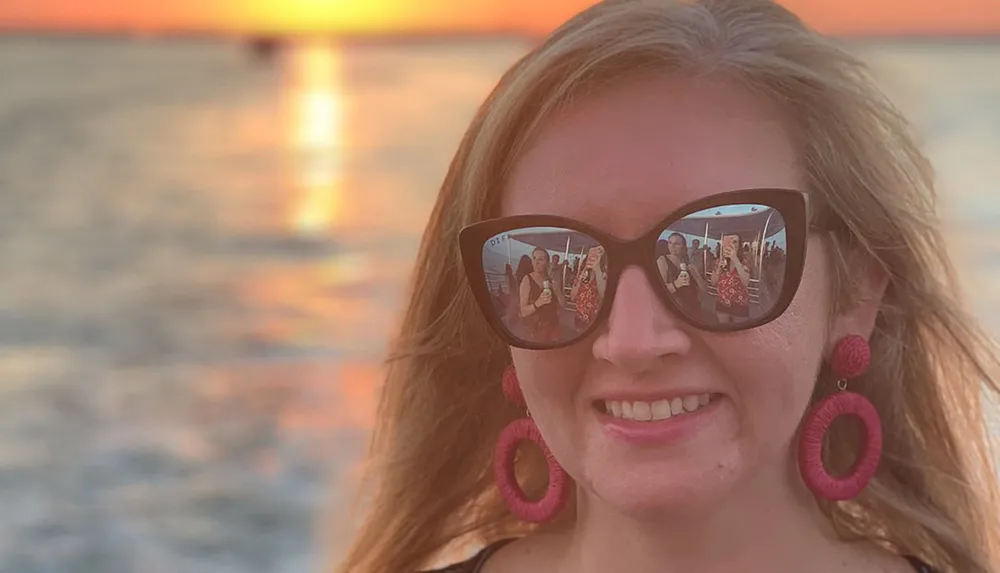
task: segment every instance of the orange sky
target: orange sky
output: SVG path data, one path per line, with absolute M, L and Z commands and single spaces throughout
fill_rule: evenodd
M 415 32 L 433 30 L 487 31 L 493 30 L 545 32 L 593 0 L 139 0 L 0 0 L 0 27 L 60 28 L 81 29 L 105 28 L 150 30 L 203 29 L 240 31 L 249 30 L 360 32 Z M 784 0 L 785 4 L 822 30 L 837 33 L 1000 33 L 1000 0 Z

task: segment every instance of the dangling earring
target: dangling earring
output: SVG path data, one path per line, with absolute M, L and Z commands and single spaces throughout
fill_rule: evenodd
M 535 423 L 530 417 L 530 412 L 529 417 L 518 419 L 510 423 L 501 433 L 493 457 L 493 467 L 494 477 L 504 501 L 514 515 L 525 522 L 540 523 L 550 521 L 556 517 L 566 504 L 569 492 L 568 475 L 555 459 L 543 439 Z M 543 497 L 536 501 L 530 500 L 517 483 L 514 468 L 516 448 L 520 442 L 530 440 L 539 445 L 543 452 L 548 464 L 549 481 L 547 489 Z M 502 380 L 503 391 L 507 399 L 518 406 L 526 407 L 519 385 L 514 367 L 510 365 L 505 371 Z
M 850 335 L 838 341 L 831 358 L 831 369 L 838 378 L 838 392 L 824 398 L 807 414 L 801 433 L 798 456 L 800 469 L 805 484 L 819 497 L 834 501 L 846 500 L 856 497 L 867 485 L 876 473 L 882 451 L 883 437 L 879 415 L 873 404 L 861 394 L 846 391 L 848 380 L 861 375 L 867 370 L 870 361 L 871 351 L 866 339 L 857 335 Z M 822 457 L 823 438 L 834 420 L 843 415 L 853 415 L 860 419 L 864 429 L 860 451 L 854 466 L 847 476 L 839 478 L 831 476 L 824 467 Z

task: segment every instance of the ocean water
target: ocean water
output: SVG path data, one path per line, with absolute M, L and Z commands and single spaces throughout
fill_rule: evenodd
M 222 41 L 0 37 L 0 508 L 0 572 L 307 572 L 343 547 L 342 531 L 315 527 L 318 518 L 347 512 L 372 415 L 386 337 L 392 330 L 419 237 L 447 163 L 474 109 L 527 44 L 515 40 L 445 41 L 398 45 L 304 45 L 269 62 L 252 59 L 240 44 Z M 939 170 L 944 218 L 963 284 L 977 313 L 994 333 L 1000 328 L 1000 236 L 995 229 L 1000 216 L 1000 45 L 869 43 L 852 46 L 871 62 L 887 90 L 916 123 Z

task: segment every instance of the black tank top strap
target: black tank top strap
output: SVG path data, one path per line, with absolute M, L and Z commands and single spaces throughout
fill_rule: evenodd
M 664 255 L 664 259 L 668 269 L 667 274 L 667 281 L 672 281 L 676 279 L 680 272 L 680 269 L 677 264 L 674 263 L 669 256 Z
M 538 298 L 541 294 L 542 288 L 529 273 L 526 278 L 529 282 L 529 302 L 532 302 Z
M 907 560 L 917 573 L 939 573 L 937 569 L 935 569 L 916 557 L 910 556 L 906 556 Z

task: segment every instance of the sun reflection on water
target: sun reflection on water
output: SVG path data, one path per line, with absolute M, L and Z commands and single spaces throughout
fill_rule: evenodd
M 288 224 L 293 232 L 310 237 L 324 237 L 335 227 L 341 214 L 344 170 L 345 134 L 345 93 L 341 78 L 342 55 L 335 46 L 314 41 L 301 46 L 291 54 L 289 97 L 288 102 L 290 123 L 288 147 L 292 155 L 295 198 L 288 216 Z

